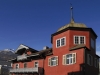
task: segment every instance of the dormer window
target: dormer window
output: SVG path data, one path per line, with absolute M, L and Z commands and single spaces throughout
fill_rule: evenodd
M 65 37 L 61 38 L 56 40 L 56 46 L 57 48 L 65 45 Z
M 85 36 L 74 36 L 74 44 L 85 44 Z

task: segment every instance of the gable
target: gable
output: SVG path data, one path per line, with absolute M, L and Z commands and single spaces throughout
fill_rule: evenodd
M 21 44 L 17 49 L 15 52 L 15 54 L 17 54 L 21 55 L 25 53 L 26 55 L 28 53 L 29 54 L 33 53 L 38 52 L 38 51 L 29 47 L 25 45 Z

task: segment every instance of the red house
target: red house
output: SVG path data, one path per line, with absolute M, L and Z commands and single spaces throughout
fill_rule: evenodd
M 51 35 L 51 38 L 52 48 L 50 48 L 46 46 L 43 50 L 39 51 L 31 48 L 22 44 L 19 46 L 15 53 L 19 55 L 17 58 L 13 59 L 11 59 L 12 63 L 12 67 L 14 67 L 10 70 L 10 74 L 13 75 L 98 75 L 99 73 L 99 57 L 100 56 L 96 55 L 96 40 L 97 36 L 95 32 L 94 32 L 92 28 L 88 28 L 85 24 L 79 23 L 75 23 L 73 19 L 74 18 L 72 18 L 70 23 L 63 26 L 56 31 L 56 32 Z

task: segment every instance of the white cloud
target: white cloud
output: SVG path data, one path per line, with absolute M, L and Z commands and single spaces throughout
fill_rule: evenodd
M 100 49 L 100 45 L 96 47 L 98 48 L 96 49 Z
M 97 49 L 96 54 L 100 56 L 100 50 L 98 51 Z

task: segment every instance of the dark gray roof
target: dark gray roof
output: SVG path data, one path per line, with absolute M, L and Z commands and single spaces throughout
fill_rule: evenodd
M 83 44 L 78 44 L 80 45 L 76 45 L 70 48 L 70 50 L 73 50 L 82 48 L 87 47 Z

